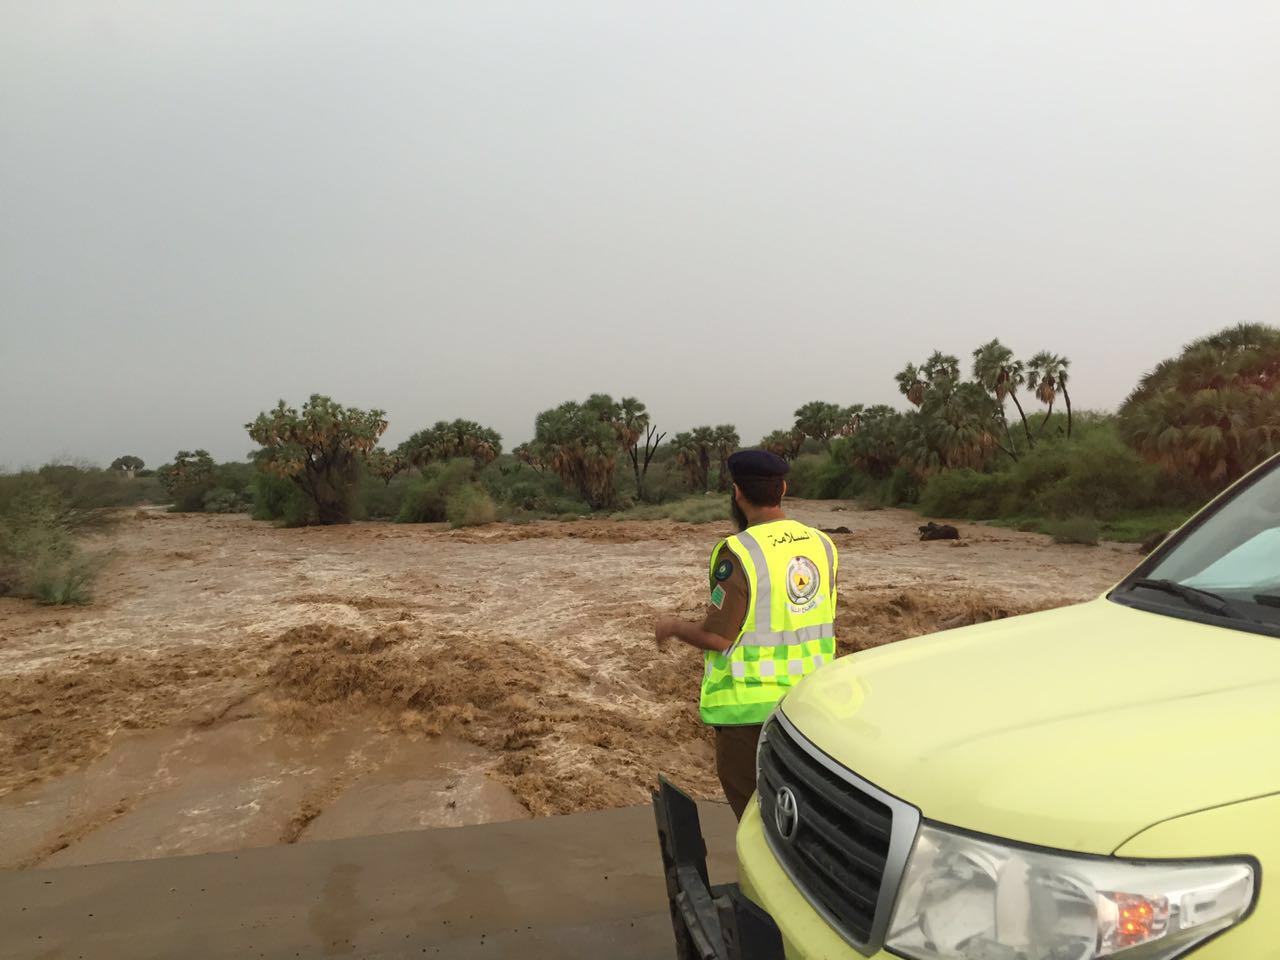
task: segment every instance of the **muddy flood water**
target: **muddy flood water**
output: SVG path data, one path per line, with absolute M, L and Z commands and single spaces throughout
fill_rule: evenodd
M 706 555 L 729 525 L 595 520 L 462 529 L 382 524 L 284 531 L 240 516 L 176 515 L 146 509 L 128 515 L 99 545 L 107 562 L 93 606 L 61 610 L 0 598 L 0 868 L 65 865 L 168 856 L 619 807 L 644 802 L 657 773 L 664 772 L 705 799 L 718 796 L 710 737 L 696 715 L 700 654 L 674 645 L 659 654 L 652 642 L 651 621 L 667 612 L 700 619 L 706 594 Z M 939 629 L 1070 603 L 1097 595 L 1137 562 L 1134 547 L 1063 547 L 1038 536 L 963 524 L 961 542 L 917 542 L 915 514 L 800 502 L 790 512 L 807 523 L 852 530 L 833 537 L 841 552 L 840 637 L 842 653 Z

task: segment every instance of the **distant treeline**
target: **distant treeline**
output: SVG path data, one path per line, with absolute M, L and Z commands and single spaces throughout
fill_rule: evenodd
M 1069 524 L 1073 539 L 1099 535 L 1135 540 L 1176 523 L 1198 504 L 1280 449 L 1280 329 L 1246 324 L 1200 339 L 1144 376 L 1116 414 L 1082 412 L 1072 403 L 1069 359 L 1044 350 L 1022 361 L 996 339 L 976 347 L 967 363 L 937 351 L 894 376 L 906 408 L 813 401 L 796 410 L 791 425 L 762 437 L 760 445 L 791 461 L 790 493 L 797 497 L 857 499 L 871 506 L 913 505 L 932 515 L 997 521 L 1034 530 Z M 241 512 L 289 526 L 371 519 L 463 525 L 598 513 L 705 520 L 722 515 L 723 501 L 703 498 L 728 491 L 727 457 L 743 445 L 734 425 L 704 425 L 670 435 L 656 425 L 640 399 L 597 394 L 538 413 L 532 440 L 506 453 L 497 432 L 463 418 L 421 429 L 392 451 L 378 444 L 388 425 L 384 411 L 349 408 L 316 394 L 296 409 L 283 401 L 245 426 L 257 449 L 247 462 L 216 463 L 205 450 L 181 451 L 153 472 L 136 455 L 121 455 L 107 469 L 65 463 L 0 476 L 0 590 L 62 602 L 84 597 L 90 576 L 77 550 L 76 536 L 100 521 L 103 509 L 160 502 L 177 511 Z

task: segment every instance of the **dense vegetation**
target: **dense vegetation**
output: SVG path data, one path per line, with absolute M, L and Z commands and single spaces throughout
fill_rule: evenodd
M 1280 448 L 1280 329 L 1256 325 L 1235 327 L 1196 341 L 1145 376 L 1116 415 L 1079 411 L 1071 404 L 1069 359 L 1043 350 L 1022 361 L 997 339 L 977 346 L 966 361 L 937 351 L 894 376 L 906 409 L 810 401 L 795 411 L 791 426 L 768 433 L 758 444 L 791 461 L 790 493 L 799 497 L 859 499 L 870 505 L 912 505 L 933 516 L 981 520 L 1049 533 L 1061 542 L 1134 541 L 1178 524 L 1194 507 Z M 258 448 L 246 462 L 216 463 L 206 450 L 182 451 L 154 472 L 134 455 L 120 455 L 107 469 L 63 463 L 0 477 L 0 592 L 75 603 L 88 599 L 93 567 L 81 549 L 83 534 L 103 524 L 109 508 L 161 502 L 178 511 L 243 512 L 288 526 L 370 519 L 467 525 L 589 514 L 702 521 L 723 518 L 728 482 L 726 459 L 742 442 L 734 425 L 700 425 L 667 437 L 638 398 L 593 394 L 537 414 L 533 439 L 506 453 L 496 431 L 470 420 L 441 421 L 414 433 L 392 452 L 377 445 L 388 424 L 383 411 L 348 408 L 317 394 L 295 409 L 283 401 L 245 426 Z
M 1064 543 L 1090 539 L 1079 531 L 1094 529 L 1097 536 L 1134 541 L 1176 525 L 1201 502 L 1280 449 L 1280 330 L 1244 325 L 1198 341 L 1145 377 L 1117 415 L 1075 413 L 1069 391 L 1069 360 L 1044 350 L 1022 363 L 996 339 L 973 350 L 967 379 L 959 359 L 936 351 L 920 364 L 909 364 L 894 378 L 911 409 L 810 404 L 798 411 L 793 429 L 771 433 L 762 444 L 793 461 L 792 492 L 809 497 L 860 497 L 887 505 L 912 504 L 933 515 L 987 520 L 1052 533 Z
M 0 475 L 0 595 L 32 597 L 43 603 L 81 603 L 89 601 L 96 562 L 82 547 L 84 535 L 107 527 L 110 510 L 164 498 L 164 491 L 154 478 L 137 476 L 141 468 L 104 470 L 86 465 L 53 463 L 37 470 Z
M 1149 460 L 1174 473 L 1194 479 L 1200 492 L 1208 493 L 1233 480 L 1271 455 L 1280 445 L 1280 329 L 1259 325 L 1241 325 L 1191 343 L 1179 357 L 1162 363 L 1144 377 L 1120 409 L 1120 431 L 1125 440 Z

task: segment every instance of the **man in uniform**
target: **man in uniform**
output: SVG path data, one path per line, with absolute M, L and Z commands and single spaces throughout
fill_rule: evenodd
M 671 636 L 705 652 L 700 708 L 703 721 L 716 729 L 716 770 L 729 803 L 740 819 L 755 788 L 755 753 L 762 726 L 778 701 L 805 676 L 834 659 L 837 553 L 829 536 L 786 517 L 780 505 L 786 490 L 787 461 L 765 451 L 751 450 L 734 453 L 727 462 L 733 482 L 732 511 L 740 533 L 718 543 L 710 555 L 710 602 L 702 624 L 663 617 L 655 624 L 655 636 L 660 649 Z

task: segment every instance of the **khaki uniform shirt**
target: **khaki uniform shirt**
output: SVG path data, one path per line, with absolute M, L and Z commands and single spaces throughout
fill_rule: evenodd
M 703 627 L 705 631 L 723 637 L 731 643 L 737 640 L 747 616 L 749 600 L 749 584 L 747 576 L 739 561 L 726 546 L 721 549 L 716 566 L 712 573 L 711 594 Z

